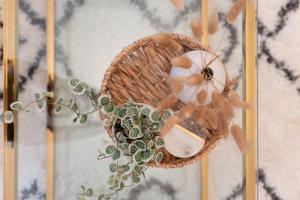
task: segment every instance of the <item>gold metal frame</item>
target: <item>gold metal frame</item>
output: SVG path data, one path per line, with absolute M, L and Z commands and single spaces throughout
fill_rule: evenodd
M 18 97 L 17 93 L 18 91 L 18 80 L 17 57 L 16 49 L 17 47 L 17 11 L 18 5 L 17 0 L 4 0 L 3 3 L 4 18 L 3 27 L 3 60 L 4 68 L 3 72 L 4 82 L 4 111 L 10 110 L 9 106 L 12 102 L 16 101 Z M 3 175 L 4 179 L 3 184 L 3 200 L 12 200 L 17 199 L 17 134 L 18 126 L 17 119 L 17 115 L 18 114 L 14 113 L 14 122 L 10 124 L 3 124 L 4 137 L 3 146 L 4 150 L 3 161 Z
M 208 169 L 209 168 L 208 163 L 208 155 L 207 155 L 203 157 L 201 161 L 201 200 L 208 200 L 209 198 L 209 192 L 208 188 L 209 184 Z M 203 46 L 208 46 L 208 0 L 201 0 L 201 15 L 202 29 L 203 31 L 201 41 Z
M 55 81 L 55 0 L 47 0 L 47 65 L 48 81 L 47 88 L 48 92 L 51 92 L 54 97 Z M 50 103 L 47 108 L 48 115 L 47 124 L 47 158 L 46 169 L 47 173 L 46 182 L 46 200 L 54 200 L 54 177 L 55 155 L 54 149 L 55 137 L 53 125 L 53 108 Z
M 257 81 L 256 58 L 256 18 L 256 0 L 246 0 L 246 6 L 244 16 L 244 39 L 243 37 L 244 45 L 244 63 L 245 61 L 244 70 L 244 96 L 245 100 L 253 104 L 253 109 L 244 111 L 244 127 L 247 137 L 247 139 L 251 145 L 251 147 L 245 156 L 244 161 L 245 186 L 244 197 L 245 200 L 255 200 L 257 196 L 256 173 L 257 153 L 256 149 L 257 143 Z

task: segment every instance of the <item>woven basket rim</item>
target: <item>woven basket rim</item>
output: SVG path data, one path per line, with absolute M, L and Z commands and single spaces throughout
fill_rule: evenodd
M 117 64 L 121 62 L 131 54 L 134 50 L 143 45 L 145 45 L 151 41 L 156 37 L 163 34 L 168 36 L 173 39 L 178 40 L 185 41 L 191 44 L 196 49 L 200 49 L 205 50 L 211 52 L 208 48 L 203 47 L 196 39 L 189 36 L 184 35 L 176 33 L 159 33 L 144 37 L 135 41 L 131 44 L 121 50 L 114 59 L 109 66 L 106 71 L 103 78 L 100 91 L 100 95 L 105 94 L 109 92 L 108 87 L 109 82 L 111 75 L 114 71 L 114 70 L 118 68 Z M 222 135 L 217 135 L 212 138 L 209 142 L 209 144 L 205 143 L 204 147 L 195 155 L 191 157 L 184 159 L 176 160 L 169 162 L 162 162 L 161 164 L 149 163 L 150 167 L 172 168 L 176 168 L 186 166 L 184 165 L 192 164 L 202 159 L 202 157 L 208 154 L 210 150 L 214 148 L 217 144 L 223 137 Z M 112 137 L 111 128 L 105 127 L 110 137 Z M 104 116 L 100 111 L 101 120 L 105 118 L 105 114 Z M 140 103 L 142 102 L 137 102 Z

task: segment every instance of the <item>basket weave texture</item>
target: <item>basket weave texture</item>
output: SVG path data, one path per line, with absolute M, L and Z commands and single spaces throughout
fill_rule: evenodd
M 162 33 L 173 40 L 180 48 L 174 48 L 174 45 L 163 45 L 157 42 L 157 39 L 161 34 L 152 35 L 136 41 L 121 51 L 113 61 L 105 73 L 101 88 L 100 95 L 110 93 L 113 101 L 114 102 L 119 105 L 127 102 L 128 98 L 136 102 L 149 104 L 155 107 L 157 103 L 171 92 L 167 83 L 171 67 L 170 61 L 173 58 L 181 55 L 188 51 L 200 49 L 205 50 L 198 41 L 190 37 L 178 34 L 170 33 Z M 209 152 L 223 136 L 215 135 L 211 138 L 207 139 L 205 144 L 201 151 L 193 157 L 185 158 L 178 158 L 173 156 L 164 149 L 164 160 L 158 165 L 154 163 L 150 163 L 151 166 L 156 167 L 169 168 L 182 167 L 188 164 L 191 164 L 199 160 Z M 172 108 L 175 111 L 182 107 L 183 103 L 178 101 Z M 109 135 L 113 138 L 112 127 L 108 127 L 107 130 Z M 101 115 L 102 119 L 105 116 Z

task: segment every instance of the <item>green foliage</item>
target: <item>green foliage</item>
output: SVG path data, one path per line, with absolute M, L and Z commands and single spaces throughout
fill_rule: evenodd
M 10 106 L 11 109 L 17 111 L 22 111 L 23 110 L 23 106 L 21 102 L 15 101 L 17 102 L 13 102 Z

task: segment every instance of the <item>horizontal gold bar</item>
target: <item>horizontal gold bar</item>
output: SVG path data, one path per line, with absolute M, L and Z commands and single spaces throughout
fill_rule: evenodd
M 245 100 L 252 103 L 253 109 L 244 111 L 244 128 L 246 133 L 247 139 L 251 146 L 248 152 L 246 153 L 244 161 L 245 184 L 244 199 L 247 200 L 253 200 L 257 199 L 256 171 L 257 155 L 256 147 L 257 145 L 257 79 L 256 56 L 256 42 L 256 4 L 255 0 L 246 0 L 246 6 L 244 16 L 244 50 L 245 54 L 244 83 L 244 96 Z
M 18 95 L 17 96 L 18 88 L 18 78 L 17 59 L 16 55 L 17 41 L 17 0 L 4 0 L 3 5 L 4 18 L 3 25 L 3 58 L 4 68 L 3 72 L 4 82 L 4 111 L 10 110 L 10 104 L 15 101 L 17 101 Z M 17 113 L 14 113 L 14 119 L 13 123 L 9 124 L 4 124 L 4 129 L 3 153 L 4 151 L 3 160 L 3 200 L 16 200 L 17 198 L 17 133 L 18 129 L 17 120 Z

